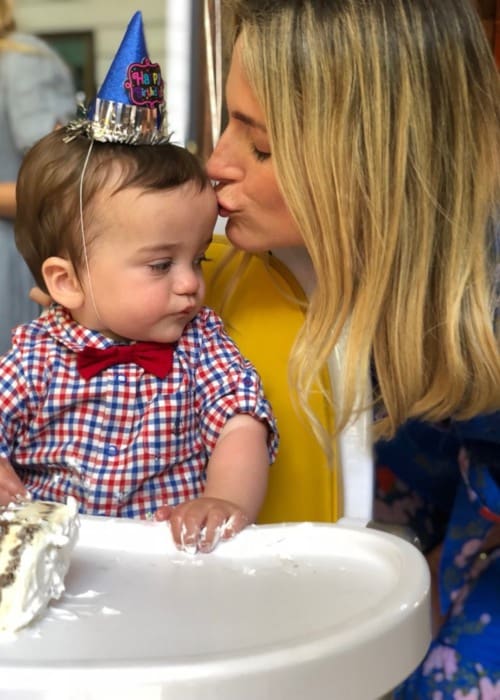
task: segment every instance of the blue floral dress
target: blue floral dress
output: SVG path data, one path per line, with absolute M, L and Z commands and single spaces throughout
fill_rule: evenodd
M 439 426 L 412 421 L 403 426 L 392 441 L 380 441 L 376 446 L 376 490 L 375 517 L 382 521 L 408 525 L 419 535 L 425 553 L 439 545 L 443 546 L 440 564 L 440 607 L 446 618 L 421 665 L 395 692 L 396 700 L 500 700 L 500 548 L 497 544 L 489 549 L 485 546 L 492 529 L 500 527 L 500 412 L 463 422 L 451 422 Z

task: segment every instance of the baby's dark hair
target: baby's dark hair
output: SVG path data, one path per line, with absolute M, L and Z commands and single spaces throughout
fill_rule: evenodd
M 15 238 L 18 249 L 27 263 L 38 286 L 46 291 L 41 269 L 44 261 L 51 256 L 68 257 L 77 271 L 83 262 L 83 249 L 80 222 L 80 182 L 90 143 L 87 138 L 80 136 L 69 142 L 64 142 L 65 129 L 58 129 L 39 140 L 25 155 L 17 181 L 17 211 L 15 223 Z M 83 180 L 82 201 L 85 223 L 92 214 L 92 200 L 104 186 L 113 183 L 112 194 L 131 186 L 154 190 L 170 190 L 190 182 L 201 191 L 210 183 L 200 160 L 186 149 L 171 143 L 156 145 L 128 145 L 94 142 Z

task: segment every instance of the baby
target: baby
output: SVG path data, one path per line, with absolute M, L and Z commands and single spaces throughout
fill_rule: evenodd
M 54 303 L 37 319 L 14 330 L 12 348 L 0 361 L 0 505 L 18 496 L 49 500 L 78 499 L 81 514 L 168 519 L 177 545 L 209 552 L 221 536 L 228 537 L 255 520 L 266 491 L 268 469 L 277 448 L 276 426 L 258 376 L 224 331 L 221 320 L 203 304 L 204 284 L 201 268 L 217 216 L 216 197 L 197 157 L 165 140 L 134 144 L 96 141 L 84 133 L 64 128 L 45 136 L 26 155 L 18 178 L 17 197 L 16 242 L 39 286 L 50 295 Z

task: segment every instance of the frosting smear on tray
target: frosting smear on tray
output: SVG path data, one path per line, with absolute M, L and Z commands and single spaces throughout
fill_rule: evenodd
M 67 504 L 39 501 L 29 501 L 21 503 L 12 503 L 5 507 L 0 507 L 0 632 L 13 632 L 26 625 L 45 608 L 52 598 L 59 598 L 64 590 L 64 580 L 70 564 L 71 554 L 77 539 L 79 526 L 78 507 L 75 499 L 69 498 Z

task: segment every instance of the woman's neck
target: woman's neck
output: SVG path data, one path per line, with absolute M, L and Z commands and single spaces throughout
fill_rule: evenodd
M 305 247 L 299 246 L 289 247 L 279 248 L 271 251 L 273 255 L 285 265 L 292 273 L 308 298 L 311 296 L 315 286 L 316 278 L 312 262 Z

